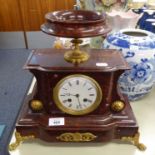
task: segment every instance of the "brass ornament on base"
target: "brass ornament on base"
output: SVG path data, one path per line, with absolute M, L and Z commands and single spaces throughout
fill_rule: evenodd
M 68 142 L 87 142 L 92 141 L 96 138 L 98 137 L 93 134 L 88 132 L 86 133 L 81 133 L 75 132 L 77 133 L 64 133 L 57 137 L 56 138 L 61 141 Z
M 137 135 L 136 133 L 134 137 L 130 137 L 126 136 L 128 137 L 123 137 L 121 138 L 123 142 L 124 141 L 131 142 L 132 143 L 136 146 L 137 146 L 138 149 L 142 151 L 145 151 L 146 150 L 146 146 L 142 143 L 139 142 L 139 139 L 140 135 L 138 132 Z
M 16 141 L 15 142 L 10 144 L 9 147 L 9 151 L 12 151 L 16 149 L 22 142 L 28 140 L 33 139 L 36 137 L 33 135 L 25 136 L 21 136 L 19 132 L 15 132 L 15 137 Z

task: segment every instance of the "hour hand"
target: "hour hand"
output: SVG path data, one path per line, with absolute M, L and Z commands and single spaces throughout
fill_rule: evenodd
M 65 93 L 66 96 L 76 96 L 76 95 L 69 93 Z

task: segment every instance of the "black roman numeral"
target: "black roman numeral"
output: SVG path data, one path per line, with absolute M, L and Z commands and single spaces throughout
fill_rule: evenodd
M 86 109 L 87 106 L 84 104 L 83 105 Z
M 91 103 L 93 101 L 89 99 L 86 99 L 88 100 L 86 101 Z
M 67 98 L 66 100 L 61 101 L 64 103 L 68 102 Z
M 72 107 L 72 103 L 71 105 L 70 103 L 68 107 Z
M 83 85 L 83 88 L 87 83 L 86 81 Z
M 63 94 L 59 95 L 62 96 L 66 96 Z
M 82 109 L 82 106 L 81 105 L 77 105 L 76 108 L 78 109 Z
M 79 80 L 76 80 L 76 84 L 79 85 Z
M 89 96 L 94 96 L 96 94 L 89 94 Z
M 68 83 L 71 88 L 72 85 L 69 81 Z

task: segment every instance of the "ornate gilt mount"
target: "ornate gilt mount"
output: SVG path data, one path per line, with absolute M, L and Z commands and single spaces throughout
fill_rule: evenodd
M 26 140 L 33 139 L 36 137 L 33 135 L 25 136 L 21 136 L 19 132 L 15 132 L 15 136 L 16 140 L 15 142 L 9 145 L 9 151 L 12 151 L 16 149 L 20 144 L 21 143 Z
M 137 135 L 136 133 L 134 137 L 122 137 L 121 140 L 123 141 L 127 141 L 133 143 L 138 149 L 142 151 L 146 150 L 146 146 L 143 144 L 139 142 L 139 139 L 140 135 L 138 132 Z
M 89 56 L 86 52 L 80 50 L 79 48 L 79 44 L 82 43 L 82 40 L 78 39 L 74 39 L 70 42 L 72 42 L 74 46 L 74 49 L 70 51 L 68 51 L 64 54 L 64 58 L 65 60 L 74 64 L 78 64 L 84 62 L 88 60 Z
M 75 132 L 77 133 L 64 133 L 57 137 L 55 138 L 61 141 L 70 142 L 85 142 L 92 141 L 98 137 L 93 134 L 88 132 L 86 133 L 81 133 Z

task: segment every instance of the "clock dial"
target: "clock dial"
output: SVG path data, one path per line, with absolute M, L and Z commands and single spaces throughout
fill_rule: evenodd
M 96 109 L 100 102 L 102 97 L 102 92 L 100 87 L 97 82 L 93 79 L 87 76 L 76 74 L 77 75 L 72 75 L 65 78 L 60 81 L 56 86 L 54 90 L 54 99 L 59 109 L 69 114 L 78 115 L 86 114 Z

